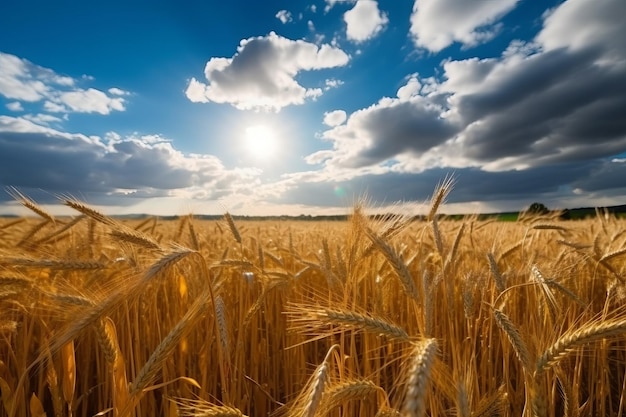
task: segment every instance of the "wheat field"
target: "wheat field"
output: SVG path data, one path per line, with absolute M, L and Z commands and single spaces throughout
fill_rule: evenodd
M 447 181 L 435 190 L 429 215 L 420 220 L 399 216 L 373 218 L 365 205 L 356 205 L 347 222 L 237 221 L 227 213 L 221 221 L 196 221 L 191 215 L 170 221 L 153 218 L 132 221 L 112 218 L 70 198 L 62 202 L 77 212 L 73 217 L 56 218 L 19 192 L 14 197 L 33 212 L 31 217 L 0 219 L 0 416 L 325 416 L 622 416 L 626 398 L 626 283 L 626 222 L 605 214 L 583 221 L 560 221 L 556 216 L 522 217 L 515 223 L 472 218 L 449 220 L 437 213 L 452 185 Z

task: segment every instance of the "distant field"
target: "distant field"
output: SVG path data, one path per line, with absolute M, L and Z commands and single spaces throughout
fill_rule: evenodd
M 347 222 L 272 221 L 206 220 L 113 219 L 77 202 L 67 201 L 78 213 L 75 218 L 55 219 L 29 200 L 21 201 L 39 217 L 0 220 L 0 383 L 3 415 L 22 416 L 228 416 L 264 416 L 276 412 L 286 416 L 504 416 L 621 415 L 626 404 L 626 324 L 624 275 L 626 271 L 626 221 L 610 216 L 570 223 L 549 217 L 523 217 L 505 222 L 467 218 L 460 220 L 436 219 L 437 208 L 448 189 L 436 193 L 430 215 L 417 222 L 399 217 L 375 221 L 359 206 Z

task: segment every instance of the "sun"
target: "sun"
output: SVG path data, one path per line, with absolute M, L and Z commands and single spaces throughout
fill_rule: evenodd
M 244 144 L 247 151 L 250 155 L 257 159 L 268 159 L 274 156 L 277 152 L 278 144 L 276 132 L 270 127 L 266 125 L 253 125 L 246 128 L 245 131 Z

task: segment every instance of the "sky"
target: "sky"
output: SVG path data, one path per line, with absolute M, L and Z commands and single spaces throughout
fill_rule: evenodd
M 110 0 L 106 2 L 21 0 L 0 4 L 0 187 L 0 215 L 25 213 L 11 195 L 15 188 L 55 214 L 65 213 L 59 199 L 76 198 L 111 215 L 141 213 L 160 215 L 208 214 L 273 215 L 344 214 L 362 199 L 377 207 L 421 214 L 436 185 L 452 175 L 456 183 L 442 212 L 473 213 L 520 210 L 537 201 L 552 209 L 626 204 L 626 2 L 622 0 L 410 0 L 306 1 Z

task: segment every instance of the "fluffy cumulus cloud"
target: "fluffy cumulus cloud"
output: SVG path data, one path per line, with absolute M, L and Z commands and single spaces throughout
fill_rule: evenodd
M 346 121 L 347 115 L 345 111 L 341 110 L 337 110 L 333 111 L 324 113 L 323 122 L 325 124 L 328 126 L 336 126 L 340 125 Z
M 0 52 L 0 94 L 8 99 L 18 100 L 14 103 L 28 102 L 32 103 L 41 102 L 45 111 L 52 112 L 72 113 L 70 112 L 108 114 L 114 111 L 125 111 L 125 99 L 121 97 L 129 93 L 117 88 L 109 89 L 108 93 L 93 88 L 85 89 L 78 86 L 80 82 L 70 77 L 60 75 L 49 69 L 34 64 L 29 61 L 10 54 Z M 10 109 L 19 108 L 16 103 L 11 105 Z
M 350 57 L 343 51 L 337 47 L 326 44 L 318 45 L 301 40 L 290 40 L 272 32 L 266 36 L 249 38 L 241 41 L 236 53 L 232 58 L 214 57 L 207 62 L 204 73 L 208 84 L 193 78 L 189 82 L 186 92 L 187 97 L 194 102 L 205 102 L 228 103 L 239 109 L 264 109 L 277 111 L 286 106 L 302 104 L 308 99 L 314 99 L 323 94 L 322 86 L 316 87 L 305 87 L 295 79 L 300 72 L 344 66 L 349 62 Z
M 307 182 L 320 188 L 333 182 L 337 173 L 349 173 L 338 186 L 346 187 L 349 180 L 366 180 L 370 192 L 379 190 L 378 200 L 383 196 L 391 198 L 392 182 L 396 180 L 405 184 L 420 175 L 456 171 L 459 178 L 469 178 L 463 185 L 476 194 L 456 191 L 457 196 L 472 201 L 497 197 L 508 198 L 503 184 L 543 188 L 535 191 L 546 195 L 592 193 L 605 188 L 624 191 L 625 163 L 617 156 L 626 153 L 626 120 L 623 116 L 626 105 L 626 30 L 620 19 L 626 9 L 622 0 L 609 0 L 591 3 L 584 0 L 569 0 L 544 16 L 543 27 L 535 38 L 527 42 L 515 41 L 498 57 L 481 59 L 447 60 L 442 63 L 442 76 L 436 79 L 410 74 L 393 97 L 385 97 L 368 107 L 353 112 L 342 125 L 333 125 L 321 135 L 333 147 L 307 156 L 306 161 L 312 164 L 324 164 L 324 170 L 301 184 L 291 184 L 294 190 L 307 194 Z M 490 184 L 486 189 L 478 184 Z M 517 195 L 524 196 L 520 189 Z
M 379 10 L 377 1 L 371 0 L 361 0 L 356 2 L 355 6 L 344 14 L 344 20 L 347 26 L 346 31 L 348 39 L 358 42 L 366 41 L 372 38 L 382 31 L 389 21 L 387 15 Z
M 186 190 L 203 190 L 204 198 L 217 198 L 225 194 L 250 192 L 260 172 L 253 169 L 227 170 L 218 158 L 210 155 L 196 155 L 184 154 L 173 147 L 171 142 L 160 136 L 137 136 L 123 137 L 111 132 L 104 138 L 68 133 L 38 124 L 25 118 L 0 116 L 0 183 L 21 188 L 40 188 L 52 193 L 67 193 L 77 195 L 96 194 L 102 196 L 128 195 L 155 196 L 173 195 Z
M 454 0 L 415 0 L 411 17 L 410 33 L 416 46 L 435 52 L 440 51 L 457 41 L 466 46 L 474 46 L 489 40 L 496 35 L 499 28 L 496 21 L 515 7 L 520 0 L 476 1 Z

